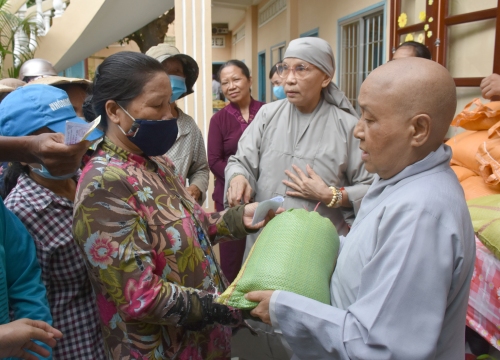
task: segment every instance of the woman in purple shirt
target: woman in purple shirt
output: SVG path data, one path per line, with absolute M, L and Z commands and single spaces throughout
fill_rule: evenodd
M 209 166 L 215 177 L 215 185 L 212 197 L 218 212 L 224 210 L 223 200 L 225 180 L 224 171 L 229 157 L 236 153 L 239 139 L 254 118 L 260 108 L 265 103 L 254 100 L 250 95 L 251 79 L 248 67 L 242 62 L 238 60 L 230 60 L 222 65 L 219 71 L 222 93 L 231 103 L 213 115 L 210 124 L 207 149 Z M 220 264 L 224 273 L 229 281 L 233 281 L 240 269 L 245 248 L 245 241 L 219 243 L 220 249 Z

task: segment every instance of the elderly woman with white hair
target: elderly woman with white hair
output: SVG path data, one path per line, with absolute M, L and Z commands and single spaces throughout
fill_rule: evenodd
M 362 199 L 372 181 L 372 176 L 364 168 L 359 147 L 359 141 L 352 135 L 358 116 L 348 100 L 332 81 L 335 69 L 335 64 L 332 49 L 326 41 L 318 38 L 307 37 L 291 41 L 286 51 L 283 62 L 278 65 L 278 74 L 282 77 L 286 98 L 263 106 L 250 126 L 240 139 L 237 153 L 229 159 L 225 172 L 227 201 L 230 206 L 235 206 L 242 202 L 261 201 L 280 195 L 284 197 L 284 208 L 303 208 L 314 209 L 319 201 L 318 212 L 332 221 L 341 236 L 346 234 Z M 247 254 L 258 235 L 247 237 Z
M 278 66 L 278 73 L 282 79 L 286 98 L 263 106 L 239 141 L 237 153 L 229 159 L 225 172 L 226 184 L 226 205 L 233 206 L 252 201 L 261 201 L 278 196 L 284 196 L 283 208 L 305 208 L 312 210 L 321 202 L 317 210 L 321 215 L 330 219 L 340 235 L 346 235 L 362 200 L 372 181 L 372 175 L 366 171 L 362 161 L 359 140 L 354 138 L 353 132 L 359 117 L 348 100 L 332 81 L 335 70 L 334 56 L 330 45 L 323 39 L 308 37 L 291 41 L 285 53 L 284 60 Z M 262 324 L 252 324 L 267 333 L 266 337 L 260 335 L 259 340 L 251 337 L 235 336 L 233 353 L 248 359 L 272 358 L 277 359 L 286 359 L 278 337 Z M 259 234 L 247 235 L 245 258 Z

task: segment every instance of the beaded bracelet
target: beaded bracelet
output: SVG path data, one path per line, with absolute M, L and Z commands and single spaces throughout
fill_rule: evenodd
M 335 207 L 339 207 L 342 201 L 342 192 L 337 189 L 337 188 L 332 186 L 328 188 L 331 189 L 332 193 L 333 196 L 331 202 L 326 206 L 329 208 Z

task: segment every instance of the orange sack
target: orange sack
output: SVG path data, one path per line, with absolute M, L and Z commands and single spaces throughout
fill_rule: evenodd
M 500 102 L 496 101 L 485 104 L 481 103 L 480 99 L 476 98 L 464 107 L 464 108 L 453 120 L 451 124 L 453 126 L 461 127 L 467 130 L 488 130 L 500 120 Z
M 451 167 L 452 169 L 455 173 L 460 183 L 472 176 L 477 176 L 475 173 L 468 169 L 464 167 L 456 165 L 452 165 Z
M 471 176 L 464 180 L 461 185 L 464 191 L 466 201 L 469 200 L 488 195 L 500 194 L 500 185 L 492 186 L 486 184 L 481 176 Z
M 480 176 L 480 164 L 476 158 L 476 154 L 480 145 L 485 141 L 488 140 L 488 131 L 466 131 L 452 138 L 445 143 L 452 148 L 453 154 L 450 165 L 457 165 L 468 169 Z
M 494 138 L 496 139 L 491 139 L 484 142 L 480 145 L 476 154 L 476 158 L 480 165 L 479 169 L 480 173 L 484 180 L 486 184 L 491 185 L 500 185 L 500 138 Z

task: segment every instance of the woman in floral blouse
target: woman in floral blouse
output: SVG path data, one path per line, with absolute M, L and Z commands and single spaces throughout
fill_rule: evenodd
M 229 359 L 231 327 L 242 325 L 241 312 L 213 302 L 227 284 L 213 253 L 212 245 L 223 238 L 242 237 L 249 230 L 264 226 L 264 221 L 252 228 L 250 224 L 256 204 L 242 206 L 230 212 L 206 214 L 188 193 L 174 173 L 172 163 L 161 157 L 175 141 L 177 134 L 176 119 L 171 119 L 170 106 L 171 88 L 167 74 L 158 61 L 139 53 L 121 52 L 107 58 L 98 68 L 91 95 L 84 104 L 84 111 L 89 119 L 99 114 L 102 118 L 101 124 L 105 131 L 105 138 L 83 171 L 78 186 L 75 204 L 73 233 L 84 255 L 98 304 L 106 348 L 109 359 Z

